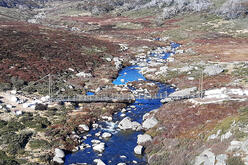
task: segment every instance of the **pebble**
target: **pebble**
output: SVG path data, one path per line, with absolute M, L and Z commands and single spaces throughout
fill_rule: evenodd
M 121 155 L 120 158 L 126 159 L 127 157 L 125 155 Z
M 139 163 L 138 162 L 134 160 L 132 162 L 135 164 Z
M 101 134 L 101 132 L 99 132 L 94 134 L 96 135 L 94 136 L 99 137 Z
M 126 116 L 126 114 L 122 114 L 119 116 L 124 117 Z

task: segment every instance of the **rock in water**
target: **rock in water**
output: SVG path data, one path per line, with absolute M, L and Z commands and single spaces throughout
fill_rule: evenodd
M 112 136 L 111 133 L 105 132 L 102 134 L 103 139 L 104 138 L 110 138 Z
M 100 159 L 95 159 L 94 162 L 98 164 L 96 165 L 105 165 L 105 163 Z
M 141 124 L 135 121 L 133 122 L 132 123 L 132 130 L 137 131 L 143 130 L 142 129 L 142 128 Z
M 140 144 L 145 143 L 151 141 L 152 141 L 152 137 L 150 135 L 146 134 L 140 135 L 142 134 L 138 135 L 137 143 Z
M 95 145 L 93 148 L 93 150 L 101 153 L 103 152 L 105 148 L 105 144 L 103 143 L 102 143 Z
M 123 130 L 132 129 L 132 122 L 130 118 L 129 117 L 125 117 L 119 124 L 118 127 Z
M 141 155 L 143 151 L 143 146 L 139 145 L 137 145 L 134 149 L 135 154 Z
M 138 131 L 142 129 L 141 124 L 135 121 L 133 123 L 129 117 L 125 117 L 119 124 L 118 127 L 123 130 L 126 130 L 131 129 L 135 131 L 135 130 Z
M 223 73 L 223 68 L 218 65 L 212 65 L 208 66 L 204 69 L 203 73 L 208 74 L 206 75 L 212 76 L 220 74 L 222 71 Z
M 152 117 L 147 119 L 143 122 L 142 126 L 144 129 L 148 129 L 153 128 L 156 124 L 157 126 L 158 121 L 153 115 Z

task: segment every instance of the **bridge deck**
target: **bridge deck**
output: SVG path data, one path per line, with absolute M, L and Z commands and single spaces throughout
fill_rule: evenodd
M 138 99 L 161 99 L 168 98 L 172 100 L 173 101 L 187 99 L 200 97 L 202 95 L 199 93 L 195 93 L 190 95 L 180 96 L 167 96 L 167 93 L 163 93 L 165 94 L 157 95 L 136 95 L 136 96 L 128 94 L 126 95 L 95 95 L 87 96 L 83 95 L 81 96 L 63 97 L 52 98 L 51 97 L 50 102 L 83 102 L 87 103 L 94 102 L 113 102 L 128 103 L 132 102 Z

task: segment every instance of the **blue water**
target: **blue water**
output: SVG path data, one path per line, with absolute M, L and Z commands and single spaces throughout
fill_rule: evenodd
M 123 85 L 127 83 L 127 82 L 131 82 L 139 80 L 146 80 L 145 77 L 141 74 L 139 72 L 138 66 L 130 66 L 126 67 L 120 71 L 118 76 L 116 80 L 113 81 L 113 84 L 118 85 Z
M 172 55 L 170 54 L 174 54 L 171 52 L 163 52 L 162 54 L 164 55 L 160 58 L 162 59 L 166 59 Z
M 92 92 L 89 91 L 85 94 L 89 96 L 92 95 L 96 95 L 94 94 L 96 93 Z
M 170 43 L 171 48 L 177 48 L 181 46 L 180 44 L 172 42 L 171 45 Z
M 132 121 L 136 121 L 142 124 L 143 115 L 152 110 L 157 109 L 162 105 L 159 99 L 146 100 L 144 99 L 139 99 L 125 108 L 129 111 L 125 112 L 126 116 L 123 117 L 121 116 L 122 112 L 115 113 L 113 116 L 113 121 L 109 122 L 99 122 L 99 127 L 96 129 L 91 129 L 87 134 L 91 134 L 83 143 L 92 145 L 91 140 L 95 139 L 105 143 L 105 151 L 100 155 L 91 148 L 87 148 L 71 154 L 67 154 L 65 158 L 65 164 L 68 165 L 74 163 L 81 163 L 94 164 L 93 161 L 95 159 L 101 159 L 105 164 L 110 165 L 115 165 L 119 163 L 134 164 L 133 161 L 139 162 L 136 164 L 143 165 L 147 164 L 146 155 L 140 156 L 135 155 L 133 150 L 137 144 L 137 135 L 145 133 L 141 131 L 120 131 L 117 125 L 119 121 L 126 117 L 130 117 Z M 118 85 L 123 85 L 129 82 L 142 80 L 147 81 L 143 75 L 139 73 L 139 66 L 129 66 L 122 69 L 119 73 L 118 77 L 113 82 L 113 84 Z M 157 95 L 163 94 L 166 92 L 169 94 L 175 91 L 174 89 L 168 85 L 162 84 L 158 82 L 154 82 L 159 88 Z M 102 139 L 98 139 L 100 138 L 94 135 L 98 132 L 109 132 L 113 135 L 109 140 Z M 162 59 L 167 59 L 173 52 L 163 53 Z M 176 48 L 181 45 L 175 43 L 171 43 L 171 48 Z M 128 158 L 121 158 L 120 155 L 124 155 Z M 130 87 L 131 90 L 136 90 L 134 87 Z M 150 56 L 156 56 L 156 54 L 150 54 Z M 158 56 L 161 58 L 161 55 Z

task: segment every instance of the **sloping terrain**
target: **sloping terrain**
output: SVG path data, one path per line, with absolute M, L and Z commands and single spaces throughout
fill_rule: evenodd
M 89 71 L 93 72 L 94 68 L 104 64 L 103 56 L 106 54 L 117 55 L 118 47 L 106 41 L 101 41 L 85 35 L 78 36 L 62 30 L 54 30 L 36 25 L 20 23 L 21 22 L 1 22 L 0 28 L 1 38 L 1 44 L 0 48 L 1 60 L 1 81 L 4 82 L 8 82 L 12 76 L 16 76 L 25 81 L 34 81 L 44 76 L 49 73 L 62 73 L 70 67 L 79 71 Z

